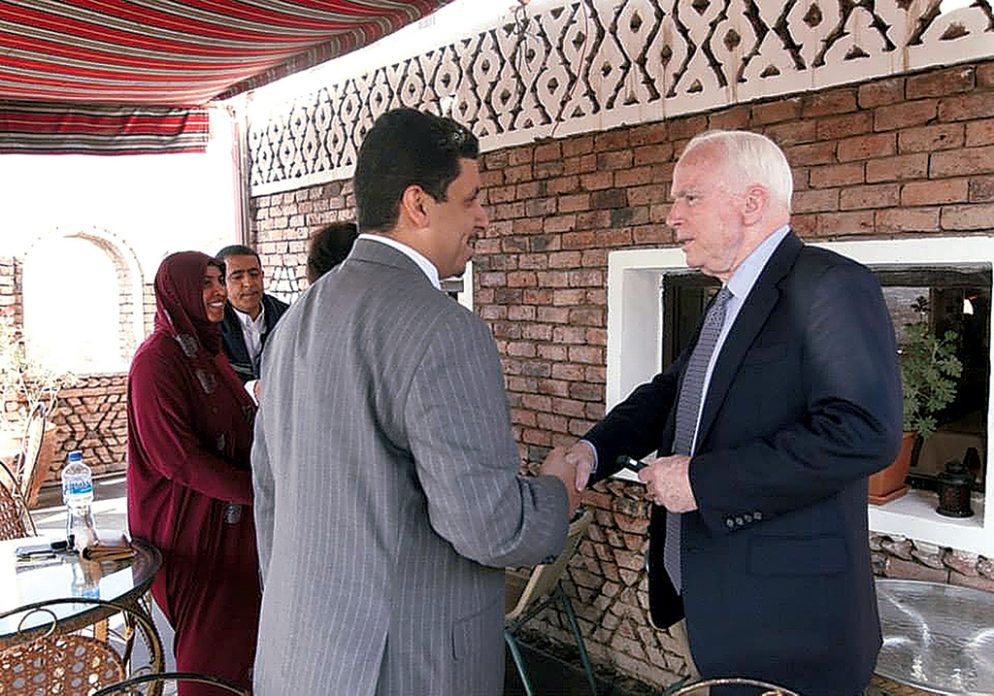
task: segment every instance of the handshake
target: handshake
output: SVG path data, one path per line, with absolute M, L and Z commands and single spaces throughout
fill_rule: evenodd
M 572 516 L 581 502 L 582 491 L 586 488 L 595 463 L 593 447 L 584 441 L 578 441 L 568 448 L 564 447 L 558 447 L 552 450 L 541 465 L 540 474 L 558 477 L 563 483 L 567 493 L 569 504 L 569 515 Z
M 637 469 L 638 479 L 646 485 L 646 497 L 653 503 L 664 507 L 671 512 L 678 513 L 690 512 L 699 508 L 692 489 L 689 473 L 691 457 L 684 455 L 671 455 L 651 460 Z M 581 440 L 568 447 L 558 447 L 552 450 L 542 464 L 540 474 L 558 477 L 564 484 L 569 498 L 570 515 L 575 511 L 580 502 L 582 491 L 586 488 L 595 465 L 595 453 L 592 445 Z

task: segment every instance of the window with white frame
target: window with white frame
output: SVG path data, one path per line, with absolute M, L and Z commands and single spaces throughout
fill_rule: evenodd
M 957 335 L 957 354 L 964 366 L 954 402 L 940 413 L 938 434 L 923 446 L 917 470 L 912 471 L 911 482 L 916 488 L 904 497 L 883 506 L 869 506 L 870 528 L 875 531 L 906 536 L 918 540 L 985 554 L 994 553 L 994 519 L 989 520 L 984 502 L 992 481 L 985 471 L 989 453 L 990 412 L 988 408 L 991 357 L 990 330 L 991 269 L 994 261 L 994 238 L 982 237 L 852 241 L 818 244 L 868 265 L 879 277 L 900 340 L 905 323 L 924 320 L 936 331 L 954 330 Z M 608 408 L 622 400 L 631 390 L 657 373 L 691 337 L 696 321 L 716 283 L 687 268 L 680 249 L 620 250 L 609 255 L 607 401 Z M 956 519 L 936 515 L 935 474 L 946 458 L 964 456 L 957 449 L 966 444 L 976 447 L 980 456 L 973 503 L 975 517 Z

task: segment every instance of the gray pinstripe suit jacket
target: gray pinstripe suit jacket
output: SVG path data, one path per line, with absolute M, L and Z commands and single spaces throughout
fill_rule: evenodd
M 254 680 L 257 696 L 337 694 L 498 695 L 503 684 L 503 566 L 534 564 L 562 549 L 567 526 L 566 495 L 561 483 L 552 477 L 518 478 L 519 455 L 512 436 L 500 362 L 488 327 L 476 316 L 434 288 L 413 261 L 388 245 L 359 239 L 350 257 L 300 298 L 285 315 L 267 344 L 253 451 L 255 510 L 264 593 Z

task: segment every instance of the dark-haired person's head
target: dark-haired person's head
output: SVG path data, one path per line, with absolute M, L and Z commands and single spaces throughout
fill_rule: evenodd
M 224 281 L 227 289 L 228 299 L 233 307 L 255 319 L 261 313 L 264 277 L 258 252 L 247 246 L 235 244 L 224 247 L 215 256 L 224 265 Z
M 450 119 L 411 109 L 391 110 L 380 116 L 366 135 L 359 150 L 354 177 L 358 227 L 361 231 L 388 235 L 420 252 L 435 265 L 441 278 L 461 274 L 472 255 L 472 242 L 486 227 L 489 222 L 480 202 L 479 143 L 475 136 L 463 126 Z
M 328 225 L 317 232 L 310 240 L 307 261 L 307 280 L 311 285 L 320 277 L 346 259 L 358 235 L 357 227 L 354 222 L 337 222 Z

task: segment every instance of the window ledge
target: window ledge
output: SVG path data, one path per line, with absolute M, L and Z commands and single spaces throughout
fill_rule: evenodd
M 936 492 L 912 489 L 904 496 L 885 505 L 869 505 L 869 524 L 871 531 L 891 535 L 897 535 L 920 541 L 972 552 L 989 555 L 994 549 L 990 534 L 984 535 L 985 501 L 983 495 L 974 493 L 971 500 L 974 516 L 966 518 L 953 518 L 940 515 L 936 512 L 938 501 Z
M 687 271 L 683 252 L 678 248 L 630 249 L 612 251 L 608 257 L 608 315 L 606 405 L 608 410 L 621 401 L 635 388 L 662 370 L 662 308 L 660 298 L 660 280 L 666 273 Z M 982 495 L 973 497 L 974 516 L 966 519 L 946 518 L 935 513 L 935 494 L 924 491 L 911 491 L 903 498 L 883 506 L 868 506 L 870 531 L 896 535 L 994 557 L 994 516 L 988 521 Z M 870 266 L 976 264 L 994 264 L 994 237 L 977 235 L 970 237 L 938 237 L 923 239 L 878 239 L 835 242 L 814 245 L 833 250 Z M 994 438 L 988 436 L 988 462 L 994 460 Z M 994 432 L 994 408 L 988 414 L 988 433 Z M 994 491 L 993 473 L 987 477 L 986 492 Z M 633 480 L 627 472 L 619 478 Z

